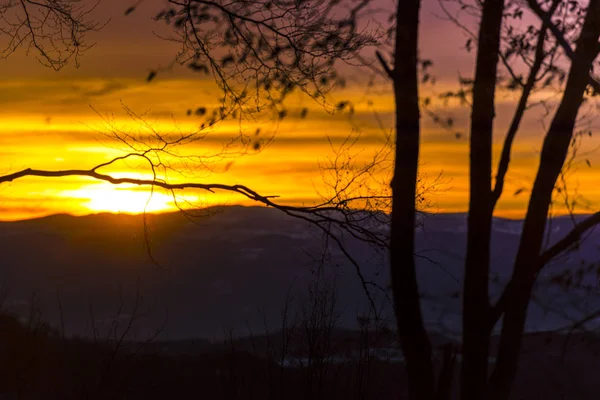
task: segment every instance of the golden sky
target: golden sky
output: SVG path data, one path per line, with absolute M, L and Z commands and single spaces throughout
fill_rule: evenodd
M 123 146 L 107 137 L 114 129 L 145 135 L 150 128 L 163 134 L 196 132 L 202 121 L 199 117 L 185 115 L 188 109 L 216 106 L 218 93 L 212 83 L 177 67 L 162 73 L 150 84 L 144 80 L 151 69 L 168 66 L 179 47 L 159 38 L 166 28 L 149 19 L 161 5 L 161 1 L 147 1 L 134 13 L 126 17 L 122 14 L 128 4 L 115 0 L 103 0 L 96 12 L 96 19 L 110 21 L 102 31 L 92 34 L 88 40 L 97 44 L 81 58 L 79 68 L 69 65 L 58 72 L 42 67 L 32 56 L 20 51 L 0 63 L 2 74 L 0 81 L 0 175 L 25 168 L 50 169 L 89 168 L 123 154 Z M 209 165 L 214 170 L 178 167 L 183 176 L 170 171 L 167 177 L 171 182 L 192 181 L 243 184 L 265 195 L 279 195 L 280 203 L 311 204 L 328 192 L 323 182 L 324 166 L 349 134 L 360 136 L 350 151 L 360 164 L 384 147 L 384 139 L 393 126 L 393 103 L 390 90 L 384 82 L 368 89 L 363 78 L 368 72 L 344 68 L 349 84 L 344 91 L 332 93 L 333 99 L 350 99 L 356 106 L 352 118 L 346 114 L 330 115 L 312 100 L 298 96 L 289 99 L 289 117 L 278 124 L 262 121 L 263 138 L 273 137 L 268 145 L 244 155 L 235 155 L 238 146 Z M 84 214 L 101 211 L 123 212 L 160 211 L 174 208 L 173 198 L 168 193 L 156 192 L 151 199 L 146 188 L 117 187 L 83 178 L 27 178 L 0 185 L 0 220 L 12 220 L 58 213 Z M 468 196 L 468 150 L 467 135 L 468 109 L 451 104 L 442 111 L 456 120 L 454 130 L 463 133 L 460 138 L 440 128 L 424 117 L 421 168 L 427 186 L 437 180 L 436 190 L 428 195 L 429 211 L 466 211 Z M 463 77 L 472 74 L 472 58 L 463 50 L 464 38 L 451 24 L 438 20 L 433 1 L 425 1 L 421 51 L 433 60 L 438 83 L 422 90 L 438 93 L 455 84 L 459 72 Z M 544 132 L 539 111 L 532 111 L 524 122 L 515 146 L 504 195 L 498 206 L 497 215 L 521 217 L 537 164 Z M 569 188 L 593 209 L 600 201 L 597 179 L 600 156 L 597 151 L 577 159 L 569 179 Z M 239 124 L 228 122 L 207 131 L 206 137 L 181 150 L 187 155 L 218 154 L 223 144 L 239 133 Z M 244 202 L 241 197 L 226 193 L 181 192 L 178 197 L 182 205 L 231 204 Z M 515 100 L 501 93 L 498 98 L 494 154 L 499 152 Z M 149 169 L 139 162 L 126 162 L 105 170 L 117 176 L 149 176 Z M 600 144 L 594 136 L 584 139 L 581 151 L 591 151 Z M 124 106 L 139 115 L 144 114 L 145 127 L 126 114 Z M 299 117 L 303 107 L 310 109 L 305 119 Z M 255 126 L 245 125 L 245 131 L 253 131 Z M 582 205 L 577 210 L 581 212 L 591 211 Z M 523 193 L 514 195 L 522 187 Z

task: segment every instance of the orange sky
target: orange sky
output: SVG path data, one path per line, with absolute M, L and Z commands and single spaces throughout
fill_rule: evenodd
M 112 126 L 97 114 L 108 116 L 113 125 L 128 132 L 144 132 L 143 128 L 124 113 L 123 105 L 140 114 L 147 112 L 145 120 L 161 133 L 195 131 L 201 122 L 199 118 L 186 116 L 186 109 L 215 105 L 218 94 L 212 83 L 178 68 L 162 73 L 153 83 L 144 82 L 149 70 L 169 64 L 178 47 L 153 35 L 166 30 L 150 20 L 161 1 L 146 1 L 137 12 L 127 17 L 122 14 L 128 4 L 115 0 L 103 0 L 96 14 L 98 19 L 112 19 L 104 29 L 88 39 L 97 44 L 83 56 L 78 70 L 70 65 L 58 72 L 43 67 L 22 51 L 0 62 L 0 137 L 2 142 L 0 168 L 2 174 L 29 167 L 47 169 L 88 168 L 122 154 L 124 148 L 106 137 Z M 265 195 L 279 195 L 282 203 L 313 203 L 325 191 L 321 167 L 333 154 L 327 135 L 336 147 L 353 131 L 361 136 L 352 150 L 359 161 L 367 159 L 383 145 L 384 135 L 394 125 L 391 93 L 384 84 L 368 90 L 362 79 L 367 72 L 349 69 L 345 73 L 350 84 L 344 92 L 333 93 L 334 99 L 351 99 L 357 107 L 351 120 L 347 115 L 331 116 L 311 100 L 297 96 L 290 100 L 290 116 L 277 126 L 271 123 L 262 127 L 264 132 L 275 132 L 273 141 L 259 152 L 219 160 L 214 166 L 216 171 L 201 170 L 181 176 L 169 174 L 169 181 L 191 180 L 244 184 Z M 145 189 L 122 187 L 76 178 L 49 179 L 29 178 L 0 185 L 0 220 L 11 220 L 63 212 L 77 214 L 101 211 L 125 212 L 142 211 L 150 195 Z M 456 120 L 456 130 L 466 133 L 459 139 L 423 118 L 422 172 L 428 183 L 441 174 L 439 190 L 429 195 L 430 211 L 466 211 L 468 195 L 468 147 L 466 131 L 468 110 L 451 105 L 443 111 Z M 421 51 L 434 61 L 437 86 L 422 90 L 441 92 L 455 83 L 459 71 L 465 77 L 472 73 L 471 59 L 462 48 L 464 41 L 460 31 L 433 16 L 436 2 L 425 1 Z M 516 144 L 504 195 L 498 206 L 497 215 L 520 217 L 526 204 L 527 192 L 514 196 L 516 189 L 531 187 L 544 130 L 539 121 L 539 114 L 531 113 L 524 123 Z M 600 193 L 596 185 L 600 155 L 595 151 L 588 156 L 591 168 L 580 157 L 568 185 L 593 207 L 600 203 Z M 185 150 L 189 154 L 207 154 L 217 152 L 225 141 L 238 133 L 239 126 L 232 122 L 215 127 L 206 137 Z M 500 94 L 496 120 L 495 153 L 499 152 L 514 100 Z M 179 199 L 195 205 L 239 203 L 242 199 L 227 193 L 210 194 L 188 192 Z M 147 205 L 150 212 L 174 208 L 171 196 L 158 192 Z M 147 167 L 131 161 L 108 170 L 116 174 L 149 174 Z M 591 150 L 600 144 L 594 137 L 584 140 L 583 150 Z M 300 119 L 300 110 L 306 106 L 310 110 L 306 119 Z M 374 111 L 384 124 L 384 132 L 378 125 Z

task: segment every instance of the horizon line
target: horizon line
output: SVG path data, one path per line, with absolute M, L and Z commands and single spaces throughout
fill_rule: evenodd
M 77 218 L 81 218 L 105 215 L 116 216 L 129 216 L 133 217 L 144 216 L 152 216 L 183 213 L 190 213 L 222 208 L 222 209 L 238 207 L 239 208 L 256 208 L 271 209 L 278 212 L 276 208 L 258 204 L 257 205 L 235 204 L 230 204 L 226 205 L 213 205 L 205 207 L 187 210 L 175 209 L 166 210 L 141 212 L 113 211 L 91 211 L 88 213 L 76 213 L 62 212 L 46 213 L 35 216 L 20 218 L 4 218 L 0 217 L 0 223 L 7 223 L 31 221 L 39 220 L 53 217 L 62 216 Z M 468 210 L 463 211 L 438 211 L 434 212 L 428 211 L 418 211 L 420 214 L 446 216 L 457 215 L 468 215 Z M 587 216 L 593 214 L 593 212 L 583 212 L 579 213 L 558 213 L 548 218 L 559 218 L 573 216 Z M 523 221 L 525 217 L 512 217 L 494 213 L 493 218 L 514 221 Z

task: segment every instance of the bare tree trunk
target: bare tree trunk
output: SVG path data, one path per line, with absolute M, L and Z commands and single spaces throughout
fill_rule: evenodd
M 391 183 L 393 203 L 392 207 L 390 249 L 390 259 L 391 279 L 398 331 L 406 363 L 409 385 L 409 399 L 432 400 L 434 393 L 434 375 L 431 357 L 431 346 L 423 323 L 416 275 L 414 254 L 416 213 L 415 206 L 420 134 L 420 116 L 418 90 L 417 50 L 420 0 L 398 1 L 394 70 L 389 72 L 394 85 L 396 119 L 396 147 L 394 176 Z
M 490 335 L 490 329 L 486 318 L 490 309 L 488 284 L 489 280 L 490 247 L 493 205 L 493 196 L 491 183 L 493 122 L 495 115 L 494 101 L 500 44 L 500 33 L 505 0 L 485 0 L 483 7 L 482 17 L 480 24 L 478 48 L 473 94 L 473 103 L 471 119 L 470 154 L 470 195 L 463 303 L 463 360 L 461 372 L 461 396 L 463 400 L 479 400 L 483 398 L 486 388 L 488 376 L 488 358 Z
M 496 366 L 490 380 L 490 396 L 495 399 L 504 399 L 508 398 L 517 369 L 527 310 L 535 280 L 540 267 L 540 254 L 547 220 L 547 216 L 555 184 L 566 159 L 573 132 L 578 111 L 581 105 L 585 89 L 589 82 L 589 72 L 593 61 L 598 53 L 598 38 L 600 34 L 600 0 L 591 0 L 576 48 L 563 97 L 544 141 L 538 171 L 532 191 L 511 281 L 511 292 L 508 298 L 504 317 Z

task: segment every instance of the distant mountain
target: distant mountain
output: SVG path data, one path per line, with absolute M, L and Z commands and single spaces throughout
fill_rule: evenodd
M 281 329 L 281 314 L 287 296 L 294 299 L 293 313 L 297 313 L 309 296 L 308 285 L 314 277 L 316 263 L 323 253 L 324 242 L 318 228 L 269 208 L 233 206 L 203 211 L 206 215 L 191 219 L 179 212 L 144 216 L 101 214 L 78 217 L 58 215 L 32 220 L 0 223 L 1 282 L 5 282 L 8 292 L 2 307 L 25 317 L 38 308 L 42 317 L 56 327 L 64 326 L 66 333 L 91 336 L 93 330 L 107 332 L 118 320 L 118 329 L 124 329 L 132 315 L 137 315 L 131 330 L 143 339 L 165 324 L 160 337 L 167 339 L 222 338 L 226 330 L 240 335 Z M 429 327 L 451 335 L 460 331 L 460 286 L 465 245 L 466 218 L 464 214 L 422 215 L 417 247 L 420 284 L 425 299 L 424 312 Z M 556 329 L 593 308 L 600 308 L 600 298 L 580 293 L 568 294 L 556 286 L 540 285 L 530 312 L 528 330 Z M 355 328 L 358 314 L 367 310 L 367 300 L 355 270 L 331 242 L 326 278 L 335 283 L 340 327 Z M 493 271 L 497 281 L 491 288 L 495 296 L 509 275 L 522 222 L 497 218 L 494 222 L 492 257 Z M 388 275 L 385 259 L 366 244 L 347 237 L 346 244 L 361 265 L 363 276 L 383 287 L 387 287 Z M 546 269 L 541 280 L 562 270 L 600 260 L 600 230 L 591 233 L 580 249 Z M 557 218 L 549 229 L 549 242 L 555 241 L 567 233 L 573 223 L 569 218 Z M 391 317 L 391 306 L 380 292 L 375 298 L 386 316 Z M 591 271 L 583 280 L 591 284 L 597 283 L 597 276 Z M 140 300 L 136 311 L 136 292 Z

